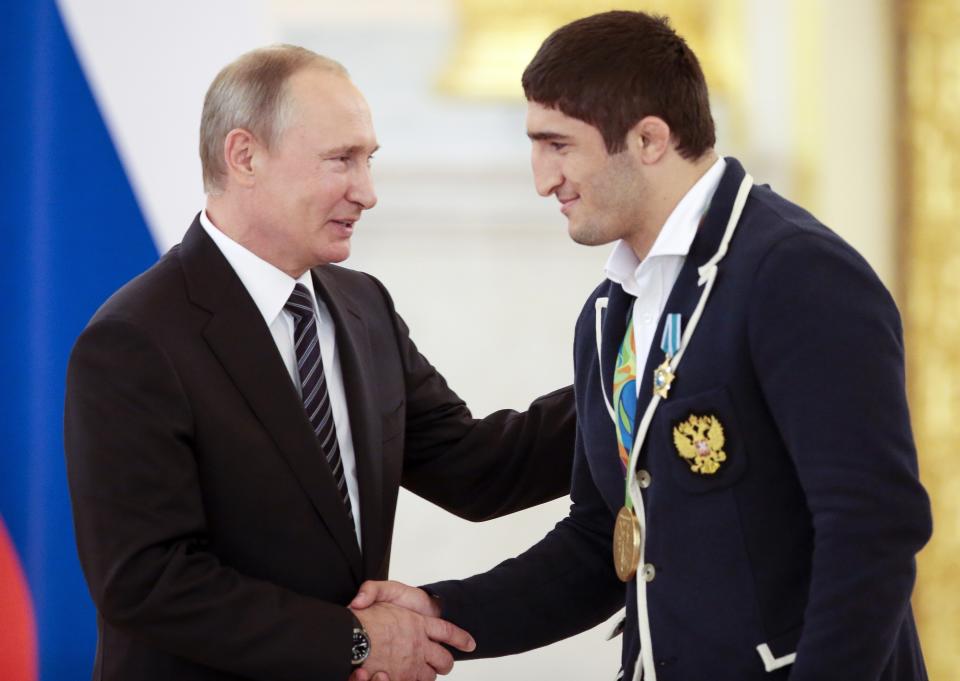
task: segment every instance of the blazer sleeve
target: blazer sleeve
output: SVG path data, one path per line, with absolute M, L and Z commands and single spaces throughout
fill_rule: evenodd
M 469 655 L 455 651 L 456 657 L 467 659 L 510 655 L 546 645 L 583 631 L 602 622 L 624 605 L 625 585 L 616 576 L 611 555 L 612 537 L 611 515 L 592 479 L 578 435 L 571 494 L 571 513 L 538 543 L 518 557 L 505 561 L 487 572 L 461 581 L 445 581 L 425 586 L 427 591 L 441 598 L 444 618 L 471 632 L 477 643 L 477 650 Z
M 794 464 L 812 517 L 814 533 L 810 591 L 791 681 L 809 681 L 840 677 L 867 681 L 879 678 L 907 614 L 915 575 L 915 555 L 931 535 L 929 500 L 920 483 L 906 400 L 901 322 L 892 299 L 863 259 L 837 238 L 801 232 L 775 245 L 759 266 L 748 317 L 748 335 L 755 371 L 767 402 Z
M 94 322 L 80 337 L 69 361 L 65 411 L 65 449 L 79 555 L 93 599 L 103 619 L 157 648 L 219 670 L 245 677 L 298 681 L 347 678 L 351 670 L 347 652 L 351 646 L 352 619 L 346 608 L 301 595 L 243 574 L 220 563 L 210 548 L 201 489 L 192 446 L 194 424 L 189 404 L 170 360 L 150 337 L 130 322 L 107 319 Z
M 569 492 L 573 457 L 576 418 L 572 385 L 536 399 L 525 412 L 501 409 L 480 420 L 474 419 L 464 402 L 450 389 L 445 380 L 417 349 L 404 322 L 395 311 L 389 294 L 376 279 L 389 309 L 400 354 L 406 389 L 406 417 L 402 484 L 411 491 L 464 518 L 477 521 L 498 517 L 560 497 Z M 490 373 L 495 376 L 496 368 L 491 366 Z

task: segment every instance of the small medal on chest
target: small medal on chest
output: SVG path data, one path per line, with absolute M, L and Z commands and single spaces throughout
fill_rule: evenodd
M 681 315 L 677 313 L 669 313 L 665 321 L 661 344 L 661 348 L 665 354 L 665 360 L 654 370 L 652 386 L 653 395 L 663 399 L 667 398 L 672 384 L 676 377 L 673 370 L 672 361 L 680 347 L 681 337 Z

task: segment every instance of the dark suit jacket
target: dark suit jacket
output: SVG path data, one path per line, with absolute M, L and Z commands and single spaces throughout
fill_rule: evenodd
M 909 602 L 915 575 L 914 555 L 931 536 L 929 501 L 919 482 L 905 394 L 901 322 L 891 297 L 863 259 L 812 216 L 764 187 L 753 186 L 714 288 L 667 398 L 655 413 L 638 463 L 653 481 L 643 493 L 647 522 L 646 559 L 656 571 L 646 587 L 657 681 L 744 681 L 788 678 L 792 681 L 913 681 L 926 678 Z M 625 588 L 613 573 L 611 541 L 615 515 L 624 502 L 624 480 L 614 428 L 600 391 L 611 397 L 614 366 L 632 299 L 617 285 L 605 280 L 590 296 L 577 323 L 575 349 L 578 430 L 570 516 L 529 552 L 478 577 L 429 587 L 443 598 L 445 615 L 475 634 L 479 655 L 501 655 L 549 643 L 601 621 L 626 604 L 623 662 L 630 679 L 639 650 L 635 583 Z M 715 254 L 745 170 L 730 158 L 728 166 L 664 309 L 688 322 L 700 296 L 697 269 Z M 724 431 L 726 460 L 714 475 L 695 474 L 674 443 L 673 430 L 693 416 L 716 416 Z M 661 361 L 662 318 L 641 381 L 637 423 L 650 397 L 653 370 Z M 597 360 L 595 300 L 609 297 L 602 333 L 602 373 Z M 783 665 L 768 672 L 757 646 L 764 646 Z
M 264 679 L 298 681 L 344 680 L 350 674 L 351 617 L 345 608 L 364 579 L 386 579 L 399 484 L 465 518 L 479 520 L 514 511 L 563 494 L 568 489 L 574 437 L 573 391 L 568 388 L 538 399 L 525 414 L 502 410 L 478 422 L 417 350 L 382 284 L 365 274 L 329 265 L 313 270 L 315 286 L 334 318 L 358 469 L 363 544 L 362 551 L 301 403 L 260 312 L 219 250 L 195 220 L 183 241 L 149 270 L 122 288 L 99 310 L 77 342 L 69 364 L 65 418 L 66 455 L 80 557 L 98 613 L 99 641 L 93 678 L 104 681 Z

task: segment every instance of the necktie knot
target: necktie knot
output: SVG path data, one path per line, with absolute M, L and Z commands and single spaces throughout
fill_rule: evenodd
M 298 319 L 303 318 L 312 318 L 314 312 L 313 303 L 313 299 L 309 291 L 303 284 L 297 283 L 283 308 Z

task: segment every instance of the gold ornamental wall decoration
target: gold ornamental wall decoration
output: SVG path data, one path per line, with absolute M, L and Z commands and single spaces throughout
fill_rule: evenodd
M 452 51 L 438 81 L 438 90 L 445 95 L 481 101 L 522 101 L 520 76 L 542 42 L 553 30 L 575 19 L 611 9 L 611 4 L 593 0 L 552 0 L 548 2 L 497 0 L 455 0 L 459 29 L 452 45 Z M 640 10 L 669 16 L 674 27 L 688 42 L 701 61 L 713 96 L 721 95 L 732 101 L 741 101 L 745 54 L 742 42 L 737 40 L 742 31 L 742 0 L 724 0 L 717 2 L 702 0 L 648 0 L 617 8 Z
M 960 0 L 900 0 L 897 4 L 901 61 L 900 86 L 901 158 L 903 197 L 901 203 L 901 242 L 908 377 L 912 416 L 919 456 L 921 478 L 931 498 L 934 518 L 934 537 L 918 558 L 918 582 L 913 600 L 930 679 L 955 679 L 960 658 L 956 651 L 956 637 L 960 627 L 960 602 L 955 581 L 960 565 L 960 477 L 956 465 L 955 443 L 960 441 L 960 259 L 960 89 Z

